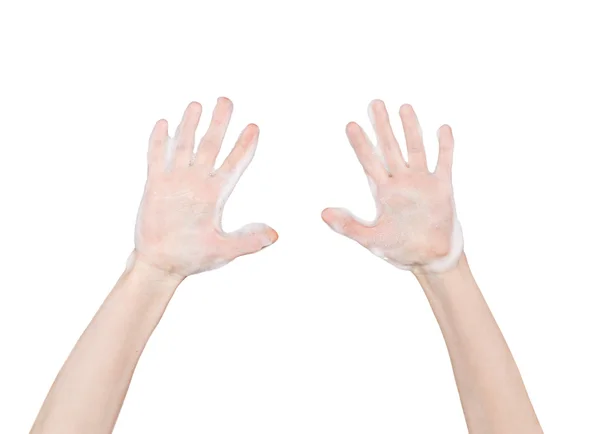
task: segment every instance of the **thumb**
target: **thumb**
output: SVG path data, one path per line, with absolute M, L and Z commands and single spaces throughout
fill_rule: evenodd
M 368 225 L 368 223 L 361 221 L 350 213 L 347 209 L 341 208 L 326 208 L 321 215 L 322 219 L 329 225 L 331 229 L 338 233 L 355 240 L 364 245 L 372 233 L 372 227 Z
M 227 234 L 227 240 L 226 244 L 227 256 L 233 259 L 240 256 L 257 252 L 274 243 L 278 238 L 277 232 L 266 224 L 258 223 L 250 223 L 235 231 Z

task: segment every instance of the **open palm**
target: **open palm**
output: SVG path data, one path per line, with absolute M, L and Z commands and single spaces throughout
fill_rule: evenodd
M 258 140 L 258 127 L 252 123 L 244 129 L 231 152 L 218 170 L 214 167 L 233 109 L 231 101 L 225 98 L 219 98 L 210 125 L 194 154 L 195 132 L 199 122 L 202 109 L 200 104 L 193 102 L 187 108 L 173 138 L 168 137 L 167 121 L 161 120 L 157 122 L 151 135 L 148 154 L 148 176 L 145 190 L 138 214 L 135 235 L 135 254 L 138 258 L 166 271 L 183 277 L 222 266 L 239 256 L 258 251 L 276 241 L 278 236 L 274 230 L 264 224 L 256 223 L 250 224 L 232 233 L 225 233 L 221 227 L 221 217 L 225 203 L 242 174 L 251 162 Z
M 443 125 L 438 132 L 440 151 L 436 170 L 432 173 L 428 170 L 421 132 L 416 115 L 410 105 L 403 105 L 400 111 L 408 152 L 408 160 L 404 159 L 391 127 L 388 114 L 383 101 L 376 100 L 371 103 L 369 112 L 377 137 L 377 148 L 373 147 L 362 128 L 354 122 L 348 124 L 346 131 L 350 142 L 368 178 L 377 208 L 377 216 L 373 222 L 362 222 L 344 208 L 326 208 L 322 214 L 323 219 L 333 230 L 356 241 L 377 255 L 400 268 L 418 270 L 441 271 L 454 265 L 461 253 L 463 244 L 461 229 L 455 212 L 451 174 L 453 147 L 453 136 L 449 126 Z

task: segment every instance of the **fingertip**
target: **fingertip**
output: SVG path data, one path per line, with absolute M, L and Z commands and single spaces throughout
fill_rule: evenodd
M 348 135 L 352 135 L 357 133 L 360 132 L 361 128 L 356 122 L 352 121 L 353 122 L 349 122 L 346 126 L 346 132 Z
M 400 114 L 403 115 L 408 115 L 415 112 L 413 108 L 412 105 L 408 104 L 402 104 L 400 108 Z
M 383 100 L 379 99 L 375 99 L 370 102 L 369 107 L 371 110 L 378 111 L 384 109 L 385 109 L 385 104 Z
M 278 233 L 274 229 L 269 227 L 268 231 L 268 235 L 272 245 L 274 243 L 279 239 L 279 237 Z
M 196 101 L 193 101 L 188 104 L 188 110 L 195 112 L 200 112 L 202 111 L 202 107 L 200 103 Z
M 278 233 L 274 229 L 263 223 L 250 223 L 232 233 L 230 239 L 232 239 L 234 243 L 242 243 L 242 250 L 249 252 L 256 252 L 264 248 L 269 246 L 277 241 L 279 237 Z
M 279 236 L 277 232 L 273 229 L 267 226 L 264 231 L 263 234 L 259 236 L 260 244 L 259 250 L 261 250 L 273 244 L 278 240 Z
M 322 210 L 321 215 L 322 220 L 326 223 L 329 224 L 329 222 L 332 219 L 334 211 L 332 208 L 326 208 Z
M 167 135 L 168 129 L 168 124 L 167 120 L 163 119 L 161 119 L 156 122 L 152 132 L 152 137 L 156 138 L 160 138 Z
M 241 132 L 236 146 L 240 146 L 245 149 L 248 148 L 254 148 L 258 142 L 259 130 L 258 126 L 252 123 L 246 126 Z
M 232 107 L 233 105 L 232 101 L 228 98 L 224 96 L 222 96 L 217 99 L 217 104 L 228 106 Z
M 253 123 L 249 123 L 246 128 L 247 134 L 249 134 L 249 136 L 253 138 L 258 136 L 260 132 L 260 130 L 257 124 Z
M 326 208 L 322 213 L 322 218 L 327 225 L 333 230 L 338 233 L 343 234 L 344 232 L 344 228 L 348 213 L 345 209 L 337 208 Z
M 453 134 L 452 129 L 448 124 L 444 124 L 438 129 L 437 134 L 438 139 L 447 138 L 452 138 Z

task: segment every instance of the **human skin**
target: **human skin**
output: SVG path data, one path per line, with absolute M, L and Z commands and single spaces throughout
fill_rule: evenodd
M 31 429 L 32 434 L 103 434 L 112 432 L 121 408 L 139 357 L 177 288 L 186 277 L 222 266 L 240 256 L 256 252 L 276 241 L 278 234 L 265 224 L 250 224 L 233 233 L 225 233 L 221 228 L 221 216 L 226 200 L 254 155 L 258 138 L 258 128 L 252 124 L 245 128 L 231 152 L 217 171 L 214 166 L 233 108 L 230 100 L 219 98 L 209 127 L 194 155 L 195 135 L 202 109 L 199 103 L 193 102 L 188 106 L 173 138 L 169 138 L 166 120 L 157 121 L 149 141 L 147 182 L 139 210 L 135 231 L 135 248 L 128 260 L 126 269 L 78 341 L 56 378 Z
M 345 209 L 328 208 L 323 211 L 322 218 L 335 231 L 356 241 L 378 256 L 401 269 L 408 269 L 416 276 L 430 304 L 443 334 L 450 357 L 468 429 L 470 434 L 538 434 L 542 432 L 516 364 L 484 298 L 473 277 L 463 250 L 462 235 L 454 207 L 452 183 L 452 161 L 454 141 L 450 126 L 444 125 L 438 130 L 439 154 L 437 166 L 433 174 L 428 171 L 421 132 L 416 115 L 411 105 L 403 105 L 400 110 L 407 148 L 407 159 L 404 158 L 392 131 L 387 110 L 382 100 L 374 100 L 368 108 L 377 138 L 377 147 L 373 147 L 362 129 L 355 122 L 347 125 L 347 135 L 369 180 L 377 206 L 377 215 L 373 222 L 362 222 Z

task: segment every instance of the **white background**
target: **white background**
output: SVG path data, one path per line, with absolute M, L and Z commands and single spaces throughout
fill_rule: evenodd
M 198 100 L 209 114 L 218 95 L 230 96 L 236 107 L 224 150 L 229 150 L 242 127 L 252 121 L 262 127 L 258 153 L 225 209 L 225 230 L 262 220 L 278 230 L 281 240 L 257 255 L 241 258 L 224 268 L 188 279 L 179 289 L 140 360 L 115 433 L 466 433 L 447 353 L 436 322 L 415 279 L 327 229 L 318 215 L 325 206 L 345 206 L 366 219 L 375 214 L 367 183 L 344 134 L 344 125 L 353 119 L 370 129 L 365 108 L 372 98 L 383 98 L 394 114 L 403 102 L 412 103 L 421 119 L 431 166 L 437 157 L 435 131 L 445 122 L 456 132 L 455 195 L 471 267 L 514 353 L 545 433 L 598 433 L 600 400 L 598 290 L 600 100 L 597 21 L 593 2 L 484 2 L 378 1 L 216 2 L 3 2 L 0 12 L 1 76 L 0 86 L 1 158 L 0 433 L 27 433 L 54 378 L 81 332 L 118 278 L 132 249 L 135 215 L 144 184 L 146 142 L 154 122 L 164 116 L 174 127 L 189 100 Z M 204 115 L 198 138 L 208 123 Z

